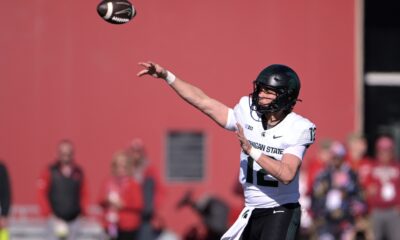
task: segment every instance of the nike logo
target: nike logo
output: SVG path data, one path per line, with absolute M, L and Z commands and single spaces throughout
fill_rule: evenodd
M 284 213 L 286 211 L 280 210 L 275 210 L 274 209 L 273 214 L 278 213 Z
M 277 136 L 273 135 L 273 139 L 276 139 L 281 137 L 283 136 Z

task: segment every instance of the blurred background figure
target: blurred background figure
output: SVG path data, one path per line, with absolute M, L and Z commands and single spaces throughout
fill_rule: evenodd
M 362 200 L 361 194 L 357 179 L 357 174 L 344 162 L 345 152 L 345 148 L 341 143 L 334 141 L 330 147 L 331 156 L 325 169 L 317 176 L 313 185 L 311 208 L 315 218 L 316 232 L 318 239 L 330 240 L 339 239 L 353 239 L 355 235 L 355 217 L 365 211 L 365 205 Z
M 0 240 L 6 240 L 10 237 L 9 236 L 7 228 L 8 222 L 7 220 L 9 215 L 11 203 L 11 186 L 9 178 L 9 175 L 6 167 L 5 164 L 0 161 Z
M 302 209 L 300 231 L 300 239 L 309 239 L 312 235 L 315 230 L 314 228 L 312 211 L 311 210 L 311 198 L 313 186 L 315 179 L 326 167 L 327 163 L 331 158 L 332 154 L 330 148 L 332 141 L 331 139 L 321 139 L 318 144 L 318 148 L 316 152 L 316 155 L 302 163 L 304 165 L 301 169 L 299 181 L 299 185 L 300 197 L 299 201 L 301 205 Z
M 65 239 L 74 240 L 78 237 L 80 229 L 79 217 L 85 215 L 88 204 L 88 200 L 87 185 L 83 170 L 76 163 L 74 157 L 74 146 L 70 140 L 62 140 L 59 144 L 57 150 L 57 156 L 55 162 L 45 169 L 40 176 L 37 183 L 38 195 L 38 199 L 41 212 L 43 216 L 49 218 L 49 226 L 48 239 Z
M 228 226 L 232 226 L 237 219 L 243 209 L 245 205 L 244 198 L 243 189 L 242 185 L 239 180 L 239 176 L 236 176 L 234 183 L 232 186 L 232 193 L 234 197 L 234 201 L 231 201 L 230 206 L 230 208 L 228 218 Z
M 163 231 L 165 227 L 163 223 L 164 221 L 158 210 L 161 196 L 161 188 L 159 176 L 156 171 L 150 163 L 151 163 L 147 156 L 143 141 L 139 138 L 134 138 L 127 150 L 128 155 L 132 161 L 133 167 L 132 175 L 134 179 L 141 187 L 144 206 L 143 204 L 142 218 L 139 236 L 139 240 L 149 240 L 156 239 Z
M 316 177 L 326 168 L 327 164 L 330 160 L 332 155 L 330 148 L 332 143 L 332 140 L 328 139 L 324 139 L 319 142 L 319 143 L 316 155 L 315 157 L 310 159 L 308 162 L 306 160 L 304 169 L 302 171 L 306 177 L 306 182 L 305 191 L 307 195 L 310 195 L 312 191 L 313 185 Z
M 372 159 L 367 156 L 368 145 L 367 140 L 362 134 L 358 133 L 353 133 L 348 136 L 346 144 L 347 152 L 346 157 L 346 161 L 355 172 L 357 173 L 359 182 L 363 188 L 366 187 L 366 180 L 371 171 L 372 163 Z
M 132 160 L 126 152 L 120 151 L 115 154 L 112 160 L 111 169 L 111 176 L 105 181 L 101 190 L 99 202 L 104 210 L 104 217 L 103 222 L 105 230 L 110 239 L 115 240 L 134 240 L 138 239 L 138 234 L 141 223 L 143 204 L 143 199 L 141 187 L 132 177 L 134 166 Z
M 395 155 L 395 147 L 393 138 L 389 136 L 380 136 L 375 143 L 375 157 L 371 172 L 367 181 L 367 199 L 369 206 L 371 219 L 373 226 L 374 235 L 376 240 L 386 239 L 388 240 L 399 239 L 400 233 L 400 167 Z
M 371 172 L 373 160 L 367 155 L 368 147 L 368 143 L 366 137 L 360 133 L 350 133 L 347 138 L 346 145 L 347 153 L 345 158 L 346 162 L 358 176 L 358 181 L 360 185 L 360 189 L 364 200 L 366 200 L 366 190 L 368 186 L 367 183 L 367 179 Z M 357 215 L 355 221 L 356 239 L 373 239 L 373 233 L 368 211 L 365 211 L 363 214 Z
M 228 228 L 229 214 L 229 208 L 227 204 L 222 200 L 214 196 L 207 195 L 196 201 L 193 199 L 191 191 L 187 191 L 177 205 L 177 209 L 187 206 L 194 210 L 198 214 L 199 214 L 202 220 L 202 226 L 192 226 L 189 230 L 184 236 L 183 239 L 188 240 L 219 240 Z

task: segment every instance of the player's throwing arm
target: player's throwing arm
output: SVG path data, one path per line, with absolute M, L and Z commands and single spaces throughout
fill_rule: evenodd
M 155 63 L 148 61 L 150 62 L 140 62 L 139 65 L 145 68 L 136 75 L 140 77 L 145 75 L 149 75 L 155 78 L 160 78 L 165 80 L 177 93 L 181 98 L 204 113 L 222 127 L 225 127 L 227 122 L 229 108 L 215 99 L 211 98 L 205 94 L 202 90 L 191 84 L 187 82 L 182 80 L 161 66 Z

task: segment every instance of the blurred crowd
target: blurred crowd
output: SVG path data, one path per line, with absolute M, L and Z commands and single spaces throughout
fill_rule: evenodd
M 307 239 L 374 239 L 378 240 L 385 239 L 390 240 L 398 239 L 400 235 L 400 165 L 396 156 L 394 139 L 389 135 L 378 136 L 374 144 L 372 157 L 367 156 L 368 145 L 365 137 L 360 134 L 351 134 L 344 143 L 335 140 L 325 139 L 320 141 L 316 156 L 303 165 L 302 176 L 302 203 L 304 210 L 302 225 L 302 238 Z
M 101 213 L 97 220 L 101 225 L 104 233 L 101 239 L 114 240 L 168 240 L 178 239 L 174 234 L 165 228 L 164 220 L 158 212 L 162 190 L 159 178 L 147 157 L 144 145 L 141 139 L 134 139 L 128 147 L 115 153 L 111 160 L 109 175 L 104 179 L 95 204 L 101 208 Z M 75 159 L 75 146 L 71 140 L 61 140 L 57 146 L 55 160 L 44 168 L 37 181 L 37 198 L 41 216 L 47 220 L 46 240 L 74 240 L 81 239 L 82 220 L 89 215 L 88 185 L 84 170 Z M 5 165 L 0 164 L 0 211 L 1 215 L 0 222 L 0 240 L 8 240 L 10 236 L 7 230 L 7 218 L 9 214 L 11 200 L 10 185 Z
M 366 138 L 360 134 L 351 134 L 346 141 L 341 142 L 333 139 L 323 139 L 318 142 L 315 156 L 305 159 L 302 166 L 300 187 L 303 212 L 301 224 L 301 239 L 320 239 L 325 240 L 342 239 L 391 240 L 400 237 L 400 164 L 397 158 L 395 140 L 389 135 L 378 136 L 373 146 L 368 146 Z M 134 139 L 128 147 L 115 153 L 111 160 L 109 176 L 105 179 L 98 194 L 97 203 L 102 209 L 101 222 L 106 239 L 117 240 L 181 239 L 165 227 L 165 220 L 158 210 L 163 189 L 159 177 L 147 157 L 144 145 L 141 139 Z M 48 219 L 48 239 L 76 239 L 80 229 L 80 220 L 88 214 L 88 198 L 87 181 L 84 171 L 74 159 L 75 148 L 71 140 L 61 140 L 56 149 L 56 158 L 39 176 L 37 184 L 38 202 L 42 216 Z M 206 195 L 202 198 L 195 200 L 192 196 L 189 190 L 177 204 L 176 208 L 188 207 L 202 218 L 202 226 L 192 226 L 182 238 L 188 240 L 208 240 L 219 239 L 236 217 L 244 205 L 234 206 L 214 196 Z M 11 188 L 6 166 L 0 162 L 0 240 L 8 239 L 7 224 L 11 202 Z M 237 196 L 241 196 L 241 186 L 235 182 L 233 192 Z M 366 155 L 368 150 L 372 150 L 371 156 Z

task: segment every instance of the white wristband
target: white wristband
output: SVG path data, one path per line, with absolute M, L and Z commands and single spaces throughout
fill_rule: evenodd
M 262 154 L 262 151 L 253 147 L 252 147 L 249 153 L 249 156 L 254 160 L 257 162 L 260 158 Z
M 167 70 L 167 75 L 165 79 L 166 81 L 169 85 L 173 83 L 176 79 L 176 76 L 174 74 Z

